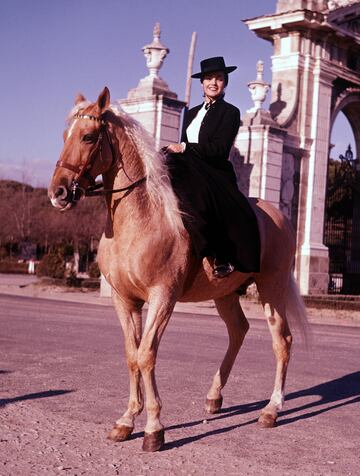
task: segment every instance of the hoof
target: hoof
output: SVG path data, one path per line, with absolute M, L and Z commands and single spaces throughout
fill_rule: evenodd
M 144 436 L 142 450 L 148 452 L 152 452 L 159 451 L 162 447 L 163 446 L 165 441 L 164 436 L 164 431 L 163 429 L 152 433 L 147 433 L 145 432 Z
M 262 414 L 261 414 L 258 420 L 258 425 L 263 428 L 272 428 L 276 426 L 276 417 L 269 413 L 264 413 Z
M 206 412 L 210 414 L 214 414 L 219 412 L 222 406 L 223 401 L 223 397 L 221 397 L 217 399 L 206 399 L 205 410 Z
M 115 442 L 119 442 L 127 440 L 130 436 L 133 430 L 133 427 L 131 427 L 124 425 L 115 425 L 114 427 L 108 435 L 108 439 L 109 439 Z

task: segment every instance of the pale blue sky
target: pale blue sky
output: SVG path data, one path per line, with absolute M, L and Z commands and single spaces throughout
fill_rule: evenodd
M 161 25 L 161 41 L 171 50 L 159 74 L 180 98 L 184 100 L 187 59 L 192 32 L 196 31 L 198 35 L 194 69 L 198 70 L 200 59 L 221 54 L 229 65 L 238 65 L 238 70 L 232 74 L 226 98 L 244 112 L 252 105 L 246 84 L 256 77 L 256 61 L 261 58 L 265 63 L 265 80 L 271 81 L 271 44 L 257 38 L 240 20 L 275 12 L 276 0 L 258 0 L 250 2 L 245 0 L 152 0 L 0 0 L 0 132 L 0 178 L 24 179 L 35 185 L 47 185 L 62 146 L 62 135 L 66 116 L 71 108 L 76 93 L 80 92 L 93 101 L 105 84 L 109 87 L 113 99 L 125 98 L 130 88 L 136 87 L 140 79 L 148 74 L 141 48 L 151 42 L 154 24 L 158 21 Z M 344 152 L 348 142 L 343 125 L 339 120 L 336 153 Z M 202 99 L 198 82 L 193 80 L 191 104 L 197 104 Z

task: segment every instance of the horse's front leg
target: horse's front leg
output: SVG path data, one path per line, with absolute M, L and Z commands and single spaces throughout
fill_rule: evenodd
M 126 356 L 129 373 L 130 392 L 129 397 L 128 407 L 124 414 L 117 420 L 114 427 L 109 434 L 109 438 L 114 441 L 123 441 L 129 438 L 134 428 L 136 415 L 137 417 L 143 409 L 143 397 L 141 387 L 141 375 L 138 363 L 138 348 L 141 340 L 142 328 L 142 319 L 141 310 L 142 304 L 137 306 L 124 303 L 114 291 L 113 296 L 113 302 L 123 330 Z
M 165 329 L 174 307 L 175 301 L 172 297 L 166 296 L 156 293 L 156 296 L 150 300 L 147 318 L 138 352 L 138 365 L 140 369 L 145 389 L 145 402 L 147 414 L 147 419 L 143 444 L 143 451 L 157 451 L 164 445 L 164 427 L 160 420 L 160 414 L 162 406 L 155 379 L 155 368 L 158 349 L 162 335 Z

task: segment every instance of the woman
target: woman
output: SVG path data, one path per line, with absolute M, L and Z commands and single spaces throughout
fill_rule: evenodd
M 180 200 L 181 207 L 185 213 L 185 224 L 192 237 L 193 247 L 199 257 L 209 256 L 214 258 L 214 276 L 220 278 L 227 276 L 235 269 L 244 272 L 259 272 L 260 252 L 259 232 L 255 215 L 246 199 L 238 190 L 234 171 L 231 163 L 228 159 L 230 151 L 240 125 L 240 112 L 236 107 L 224 101 L 225 89 L 228 83 L 228 74 L 235 70 L 237 66 L 226 66 L 223 57 L 213 57 L 201 61 L 201 72 L 192 75 L 193 78 L 199 78 L 204 92 L 204 103 L 189 110 L 185 117 L 181 144 L 172 143 L 162 149 L 167 153 L 173 187 Z

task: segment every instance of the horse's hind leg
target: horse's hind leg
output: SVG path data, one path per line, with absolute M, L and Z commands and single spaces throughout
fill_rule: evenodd
M 237 355 L 247 332 L 250 327 L 240 305 L 238 294 L 232 294 L 215 300 L 215 303 L 220 316 L 224 321 L 226 325 L 229 337 L 229 342 L 227 351 L 219 369 L 216 373 L 206 399 L 205 410 L 209 413 L 216 413 L 221 409 L 222 401 L 221 389 L 225 386 Z
M 272 279 L 270 285 L 263 283 L 257 283 L 260 296 L 272 338 L 272 345 L 276 360 L 276 371 L 274 387 L 270 400 L 266 407 L 262 410 L 258 421 L 261 427 L 267 428 L 275 426 L 278 414 L 278 412 L 282 409 L 284 400 L 284 392 L 287 369 L 290 358 L 290 352 L 292 341 L 292 336 L 287 322 L 286 311 L 287 283 L 282 284 L 279 279 L 276 285 L 276 279 Z
M 141 338 L 142 327 L 141 306 L 137 307 L 127 305 L 113 292 L 113 301 L 123 330 L 126 356 L 129 373 L 130 389 L 128 407 L 124 414 L 117 420 L 114 427 L 109 434 L 109 438 L 114 441 L 124 441 L 130 436 L 134 428 L 135 421 L 135 417 L 140 414 L 143 409 L 143 397 L 140 383 L 141 375 L 137 362 L 138 350 Z

